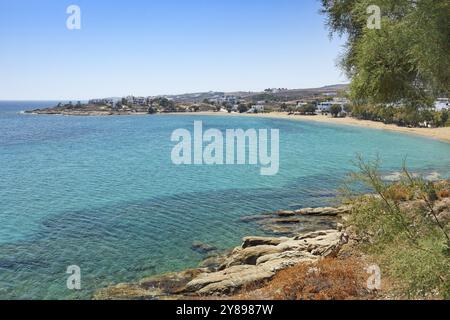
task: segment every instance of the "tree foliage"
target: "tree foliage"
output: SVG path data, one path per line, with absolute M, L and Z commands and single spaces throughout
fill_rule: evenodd
M 403 102 L 412 104 L 416 108 L 430 106 L 435 98 L 439 95 L 448 95 L 450 86 L 450 28 L 449 24 L 450 8 L 450 0 L 322 0 L 322 11 L 327 17 L 327 22 L 332 34 L 348 36 L 346 47 L 341 58 L 341 65 L 351 80 L 351 97 L 353 101 L 370 104 Z M 381 10 L 381 29 L 369 29 L 366 24 L 370 15 L 366 9 L 371 5 L 378 5 Z
M 341 112 L 343 111 L 341 106 L 339 105 L 332 105 L 330 108 L 330 112 L 333 117 L 338 117 Z
M 306 104 L 308 105 L 300 106 L 298 109 L 298 111 L 302 114 L 310 115 L 314 115 L 316 111 L 317 108 L 316 107 L 314 104 Z
M 411 126 L 416 127 L 424 124 L 440 127 L 448 126 L 449 114 L 447 110 L 437 111 L 426 109 L 418 109 L 413 105 L 409 104 L 404 106 L 382 105 L 355 105 L 349 110 L 352 116 L 359 119 L 365 120 L 378 121 L 387 124 L 395 124 L 401 126 Z

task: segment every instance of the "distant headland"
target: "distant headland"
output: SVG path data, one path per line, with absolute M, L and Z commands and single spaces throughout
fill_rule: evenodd
M 343 98 L 349 85 L 332 85 L 319 88 L 303 89 L 270 88 L 260 92 L 232 92 L 228 93 L 213 91 L 201 93 L 190 93 L 178 95 L 151 96 L 143 97 L 129 96 L 118 98 L 111 98 L 91 99 L 87 103 L 77 102 L 60 103 L 54 107 L 26 111 L 26 113 L 89 116 L 116 115 L 129 115 L 146 114 L 188 112 L 216 112 L 223 111 L 227 112 L 250 113 L 280 111 L 295 111 L 304 106 L 316 106 L 323 102 L 331 101 L 337 98 Z

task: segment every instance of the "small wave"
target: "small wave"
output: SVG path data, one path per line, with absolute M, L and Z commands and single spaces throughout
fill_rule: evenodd
M 415 178 L 421 177 L 425 180 L 430 181 L 436 181 L 441 179 L 441 174 L 435 171 L 431 171 L 433 172 L 428 172 L 420 174 L 420 173 L 415 172 L 411 173 L 411 176 Z M 393 172 L 382 176 L 382 179 L 386 181 L 395 182 L 400 181 L 403 176 L 403 172 Z
M 431 172 L 425 175 L 424 174 L 424 179 L 428 181 L 436 181 L 441 179 L 441 175 L 438 172 L 434 171 L 435 172 Z
M 390 181 L 392 182 L 399 181 L 402 177 L 402 173 L 400 172 L 395 172 L 382 176 L 382 179 L 386 181 Z

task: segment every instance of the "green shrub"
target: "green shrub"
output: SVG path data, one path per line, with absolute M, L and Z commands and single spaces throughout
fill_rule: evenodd
M 435 111 L 431 109 L 420 109 L 409 106 L 396 106 L 398 107 L 383 105 L 356 105 L 352 107 L 352 116 L 359 119 L 376 121 L 385 123 L 386 124 L 396 124 L 402 126 L 418 126 L 420 123 L 425 122 L 433 124 L 438 127 L 442 127 L 446 126 L 450 126 L 450 122 L 448 119 L 448 111 L 445 110 L 441 111 Z
M 353 208 L 348 223 L 354 227 L 357 237 L 361 240 L 360 245 L 363 250 L 375 256 L 383 268 L 384 272 L 396 281 L 399 292 L 411 298 L 420 297 L 439 297 L 450 298 L 450 244 L 448 227 L 438 220 L 437 215 L 434 211 L 434 204 L 438 199 L 438 193 L 434 184 L 412 176 L 404 168 L 402 181 L 394 183 L 385 183 L 378 172 L 379 162 L 367 163 L 360 159 L 358 165 L 360 171 L 353 175 L 353 181 L 359 181 L 364 183 L 374 191 L 374 195 L 365 195 L 357 197 L 352 200 Z M 397 187 L 400 197 L 394 191 Z

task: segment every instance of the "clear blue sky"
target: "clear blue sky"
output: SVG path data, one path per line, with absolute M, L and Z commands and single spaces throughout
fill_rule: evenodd
M 320 4 L 318 0 L 77 0 L 0 0 L 0 99 L 82 99 L 97 97 L 168 94 L 216 90 L 221 91 L 249 90 L 256 91 L 271 87 L 304 88 L 347 82 L 336 64 L 344 39 L 329 39 L 323 16 L 319 14 Z M 81 30 L 67 30 L 66 25 L 66 8 L 74 3 L 81 8 Z

